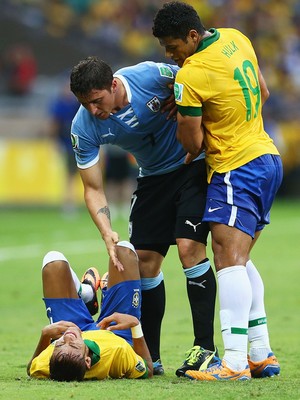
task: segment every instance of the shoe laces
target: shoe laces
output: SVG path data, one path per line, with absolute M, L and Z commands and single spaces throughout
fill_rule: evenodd
M 219 370 L 223 368 L 223 365 L 221 360 L 219 360 L 217 361 L 209 366 L 210 367 L 205 370 L 208 372 L 213 372 L 217 370 Z
M 154 362 L 153 363 L 153 367 L 162 367 L 162 364 L 160 359 L 159 359 Z
M 196 363 L 203 352 L 205 350 L 203 349 L 199 346 L 194 346 L 194 347 L 187 351 L 186 354 L 186 362 L 188 365 L 192 365 Z

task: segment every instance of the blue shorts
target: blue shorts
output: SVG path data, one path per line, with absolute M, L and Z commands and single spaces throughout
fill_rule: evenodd
M 224 173 L 214 173 L 211 182 L 208 186 L 207 199 L 203 220 L 207 222 L 215 222 L 234 227 L 248 234 L 254 238 L 255 232 L 263 229 L 265 225 L 270 223 L 270 210 L 276 194 L 282 181 L 283 173 L 281 158 L 277 155 L 266 154 L 234 170 Z
M 115 285 L 108 289 L 103 290 L 103 298 L 100 315 L 95 323 L 81 298 L 76 299 L 68 298 L 44 298 L 47 315 L 51 323 L 57 322 L 61 320 L 70 321 L 76 324 L 82 331 L 95 330 L 99 329 L 96 324 L 105 317 L 117 312 L 132 315 L 136 317 L 140 320 L 141 314 L 141 285 L 140 280 L 136 280 L 132 281 L 126 281 Z M 131 329 L 125 330 L 117 330 L 113 332 L 123 338 L 132 344 Z

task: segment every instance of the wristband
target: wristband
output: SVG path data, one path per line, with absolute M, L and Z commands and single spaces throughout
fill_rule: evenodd
M 132 338 L 137 339 L 143 337 L 143 333 L 142 328 L 140 322 L 139 324 L 131 328 L 131 330 Z

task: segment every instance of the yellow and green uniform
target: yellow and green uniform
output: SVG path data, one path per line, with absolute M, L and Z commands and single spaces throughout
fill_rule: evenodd
M 196 53 L 186 59 L 182 67 L 176 75 L 175 90 L 175 97 L 180 115 L 201 116 L 204 129 L 204 140 L 208 170 L 208 181 L 209 183 L 214 172 L 223 173 L 237 168 L 264 154 L 279 154 L 271 139 L 264 130 L 261 112 L 262 105 L 258 74 L 258 62 L 251 43 L 247 37 L 237 30 L 226 28 L 209 30 L 212 35 L 201 41 Z
M 96 379 L 101 380 L 107 378 L 143 378 L 147 377 L 148 371 L 145 361 L 137 354 L 126 340 L 116 335 L 112 332 L 104 330 L 95 330 L 91 331 L 82 332 L 82 338 L 93 341 L 100 347 L 100 360 L 93 365 L 91 367 L 86 373 L 84 379 Z M 30 369 L 30 376 L 36 378 L 44 379 L 49 377 L 49 362 L 54 349 L 54 343 L 51 344 L 33 360 Z

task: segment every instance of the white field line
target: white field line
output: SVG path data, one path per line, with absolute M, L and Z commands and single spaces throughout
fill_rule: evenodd
M 102 243 L 100 237 L 99 240 L 89 240 L 61 242 L 53 242 L 48 249 L 45 245 L 39 244 L 19 246 L 0 248 L 0 262 L 12 260 L 36 258 L 39 257 L 44 256 L 47 251 L 54 250 L 60 251 L 66 254 L 82 254 L 93 253 L 104 249 L 104 243 Z

